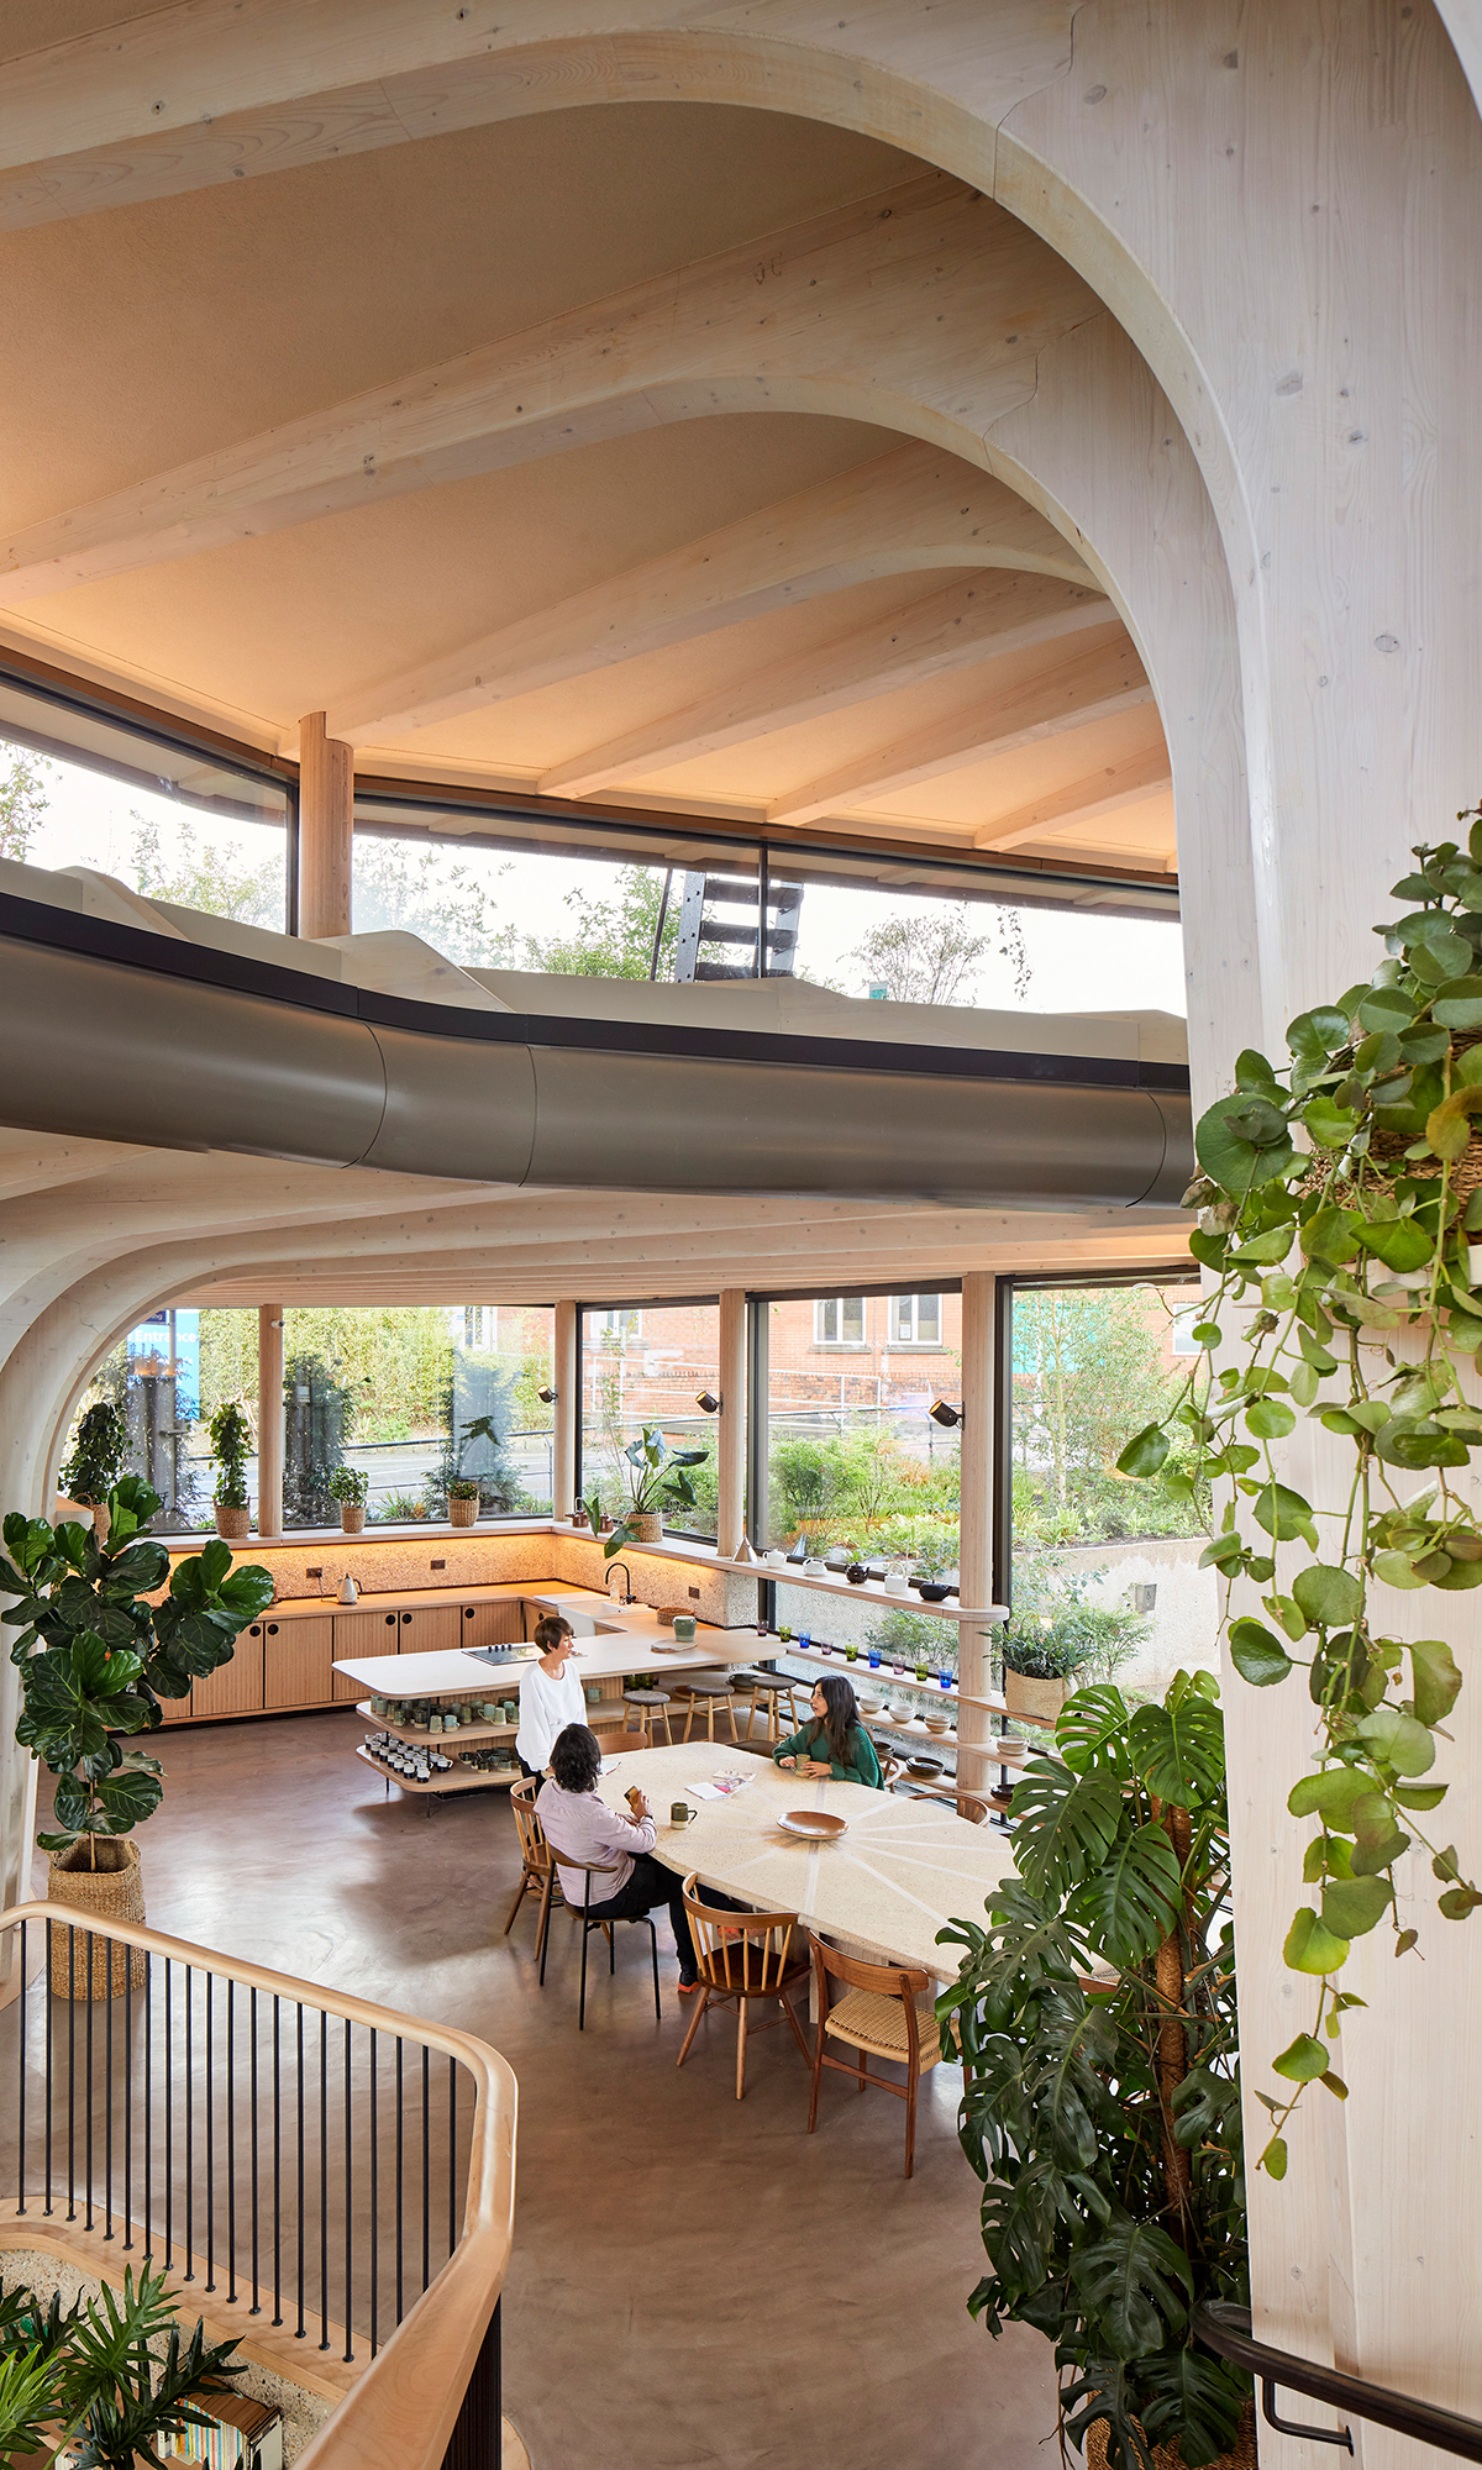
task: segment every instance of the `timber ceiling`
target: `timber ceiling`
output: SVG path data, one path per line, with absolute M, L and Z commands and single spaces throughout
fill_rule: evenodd
M 1041 514 L 944 442 L 969 414 L 975 434 L 1034 391 L 1036 351 L 1098 307 L 1074 276 L 995 205 L 885 146 L 797 118 L 707 106 L 627 104 L 509 121 L 0 234 L 8 377 L 0 402 L 0 636 L 262 746 L 294 751 L 300 715 L 323 708 L 362 770 L 742 819 L 785 834 L 815 820 L 898 839 L 1171 869 L 1175 836 L 1163 730 L 1130 638 L 1075 549 Z M 16 26 L 84 31 L 129 10 L 16 7 Z

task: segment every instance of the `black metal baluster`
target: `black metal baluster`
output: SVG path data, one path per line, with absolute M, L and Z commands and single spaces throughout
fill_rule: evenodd
M 113 2059 L 113 1995 L 112 1972 L 114 1941 L 105 1941 L 109 1971 L 109 1993 L 105 2010 L 105 2121 L 104 2130 L 105 2152 L 105 2242 L 113 2239 L 113 2096 L 114 2082 Z
M 450 2257 L 456 2244 L 456 2175 L 457 2153 L 457 2060 L 449 2057 L 449 2139 L 448 2204 L 449 2208 L 448 2251 Z
M 345 2363 L 353 2363 L 352 2305 L 353 2231 L 353 2158 L 351 2073 L 352 2053 L 352 2025 L 348 2016 L 344 2021 L 343 2065 L 344 2075 L 344 2255 Z
M 320 2181 L 319 2201 L 321 2290 L 320 2294 L 321 2326 L 320 2350 L 327 2351 L 330 2347 L 328 2332 L 328 2199 L 327 2174 L 328 2146 L 328 2109 L 327 2016 L 324 2010 L 319 2011 L 320 2105 L 319 2139 Z
M 124 1988 L 125 2002 L 124 2170 L 124 2201 L 125 2223 L 123 2246 L 126 2251 L 133 2247 L 132 2200 L 132 2158 L 133 2136 L 132 2107 L 133 2079 L 132 1996 L 134 1950 L 130 1948 L 126 1959 Z
M 430 2051 L 424 2044 L 422 2051 L 422 2284 L 424 2292 L 430 2283 L 430 2223 L 431 2201 L 430 2178 Z
M 228 2215 L 228 2304 L 237 2300 L 236 2265 L 236 2165 L 235 2142 L 235 1982 L 229 1978 L 227 1988 L 227 2193 Z
M 45 2196 L 44 2213 L 50 2215 L 52 2211 L 54 2057 L 56 2000 L 54 1994 L 54 1924 L 49 1918 L 46 1924 L 46 1976 L 45 2147 Z
M 75 1947 L 76 1926 L 69 1922 L 68 1929 L 68 2108 L 67 2129 L 68 2157 L 68 2221 L 75 2220 L 75 2024 L 77 2000 L 74 1994 L 76 1982 Z
M 205 2040 L 204 2103 L 206 2202 L 206 2276 L 204 2286 L 207 2291 L 214 2291 L 214 2084 L 213 2041 L 214 2019 L 213 2010 L 214 1974 L 208 1969 L 205 1975 Z
M 370 2173 L 371 2232 L 370 2277 L 370 2343 L 372 2360 L 376 2356 L 378 2344 L 379 2262 L 378 2145 L 378 2076 L 377 2071 L 378 2037 L 376 2028 L 372 2027 L 369 2033 Z
M 304 2309 L 305 2227 L 305 2130 L 304 2107 L 304 2011 L 301 2001 L 297 2006 L 297 2308 L 296 2337 L 304 2337 L 306 2332 Z
M 253 2298 L 250 2312 L 254 2315 L 260 2313 L 259 2276 L 259 2127 L 258 2118 L 259 2074 L 257 1990 L 254 1984 L 250 1991 L 249 2017 L 251 2041 L 250 2080 L 251 2245 Z
M 165 2178 L 165 2270 L 170 2268 L 173 2250 L 173 2151 L 174 2129 L 173 2084 L 173 1959 L 166 1957 L 164 1966 L 165 2142 L 164 2174 Z
M 94 1934 L 90 1929 L 85 1932 L 87 1997 L 84 2048 L 86 2072 L 84 2153 L 85 2163 L 85 2229 L 93 2229 L 93 2105 L 95 2000 L 92 1995 L 94 1984 Z
M 184 2245 L 185 2263 L 182 2277 L 187 2283 L 195 2278 L 194 2221 L 194 2032 L 193 2019 L 194 1997 L 194 1967 L 187 1964 L 185 1972 L 185 2032 L 184 2055 L 185 2103 L 185 2230 Z
M 281 2107 L 280 1996 L 274 1993 L 273 2008 L 273 2204 L 274 2326 L 283 2323 L 281 2300 Z
M 153 2125 L 152 2116 L 153 2094 L 153 1987 L 152 1954 L 145 1954 L 145 2073 L 144 2096 L 144 2253 L 147 2259 L 153 2257 Z
M 396 2046 L 396 2287 L 395 2322 L 401 2323 L 404 2308 L 404 2043 L 398 2035 Z
M 28 2036 L 28 1994 L 27 1971 L 28 1964 L 27 1923 L 22 1921 L 19 1928 L 20 1962 L 18 2064 L 18 2164 L 17 2211 L 20 2216 L 26 2214 L 26 2164 Z

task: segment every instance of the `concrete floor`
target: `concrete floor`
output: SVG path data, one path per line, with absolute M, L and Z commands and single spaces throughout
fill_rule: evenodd
M 518 1869 L 513 1820 L 503 1793 L 461 1796 L 433 1809 L 384 1790 L 349 1750 L 365 1728 L 353 1713 L 208 1726 L 168 1738 L 166 1802 L 141 1838 L 150 1922 L 163 1930 L 478 2033 L 503 2052 L 520 2078 L 519 2207 L 505 2310 L 506 2408 L 544 2470 L 843 2470 L 1028 2470 L 1054 2435 L 1053 2375 L 1048 2344 L 1024 2327 L 994 2343 L 968 2319 L 964 2301 L 983 2268 L 975 2183 L 955 2139 L 958 2071 L 938 2067 L 921 2110 L 914 2180 L 901 2179 L 903 2107 L 826 2077 L 818 2135 L 806 2136 L 807 2075 L 785 2025 L 753 2034 L 744 2104 L 733 2093 L 734 2023 L 709 2017 L 682 2074 L 674 2067 L 684 2022 L 671 1947 L 662 1955 L 664 2022 L 655 2024 L 645 1932 L 620 1930 L 617 1981 L 594 1968 L 585 2036 L 576 2033 L 576 1938 L 558 1912 L 545 1993 L 536 1984 L 530 1903 L 507 1941 L 499 1935 Z

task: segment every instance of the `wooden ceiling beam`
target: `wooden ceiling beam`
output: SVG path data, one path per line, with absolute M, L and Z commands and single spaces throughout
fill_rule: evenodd
M 972 440 L 1033 395 L 1039 350 L 1099 311 L 1088 287 L 1004 211 L 946 175 L 934 173 L 634 286 L 624 292 L 275 427 L 37 522 L 0 541 L 0 596 L 9 605 L 420 490 L 678 421 L 739 412 L 812 410 L 951 441 L 965 423 Z
M 1042 837 L 1048 832 L 1099 818 L 1173 786 L 1167 747 L 1161 742 L 1126 755 L 977 830 L 972 843 L 976 848 L 1013 849 Z
M 937 450 L 913 442 L 510 623 L 458 650 L 345 698 L 328 713 L 329 732 L 354 744 L 378 742 L 791 605 L 889 574 L 978 566 L 1019 568 L 1087 587 L 1090 580 L 1073 551 L 1033 509 L 1000 482 Z
M 954 769 L 1102 721 L 1153 701 L 1152 691 L 1128 637 L 1119 626 L 1100 641 L 1014 685 L 995 700 L 990 682 L 963 713 L 921 726 L 784 795 L 769 806 L 766 820 L 772 823 L 801 824 L 903 791 Z
M 998 573 L 958 582 L 813 650 L 772 662 L 700 701 L 553 767 L 539 781 L 540 793 L 591 796 L 604 789 L 857 704 L 874 695 L 921 683 L 992 655 L 1030 648 L 1107 622 L 1107 603 L 1101 594 L 1038 575 Z

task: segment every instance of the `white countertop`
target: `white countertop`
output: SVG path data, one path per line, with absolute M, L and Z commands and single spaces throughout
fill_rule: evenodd
M 748 1633 L 699 1627 L 695 1641 L 682 1646 L 649 1606 L 606 1604 L 596 1592 L 575 1587 L 510 1585 L 480 1592 L 583 1611 L 602 1621 L 611 1634 L 577 1638 L 571 1665 L 580 1680 L 598 1682 L 648 1670 L 675 1672 L 741 1665 L 749 1662 Z M 485 1662 L 478 1651 L 459 1648 L 443 1652 L 338 1659 L 333 1667 L 373 1695 L 389 1699 L 430 1698 L 457 1694 L 508 1695 L 531 1665 L 529 1661 Z M 431 1591 L 431 1601 L 447 1600 L 441 1591 Z M 774 1651 L 772 1642 L 763 1642 L 763 1652 Z

